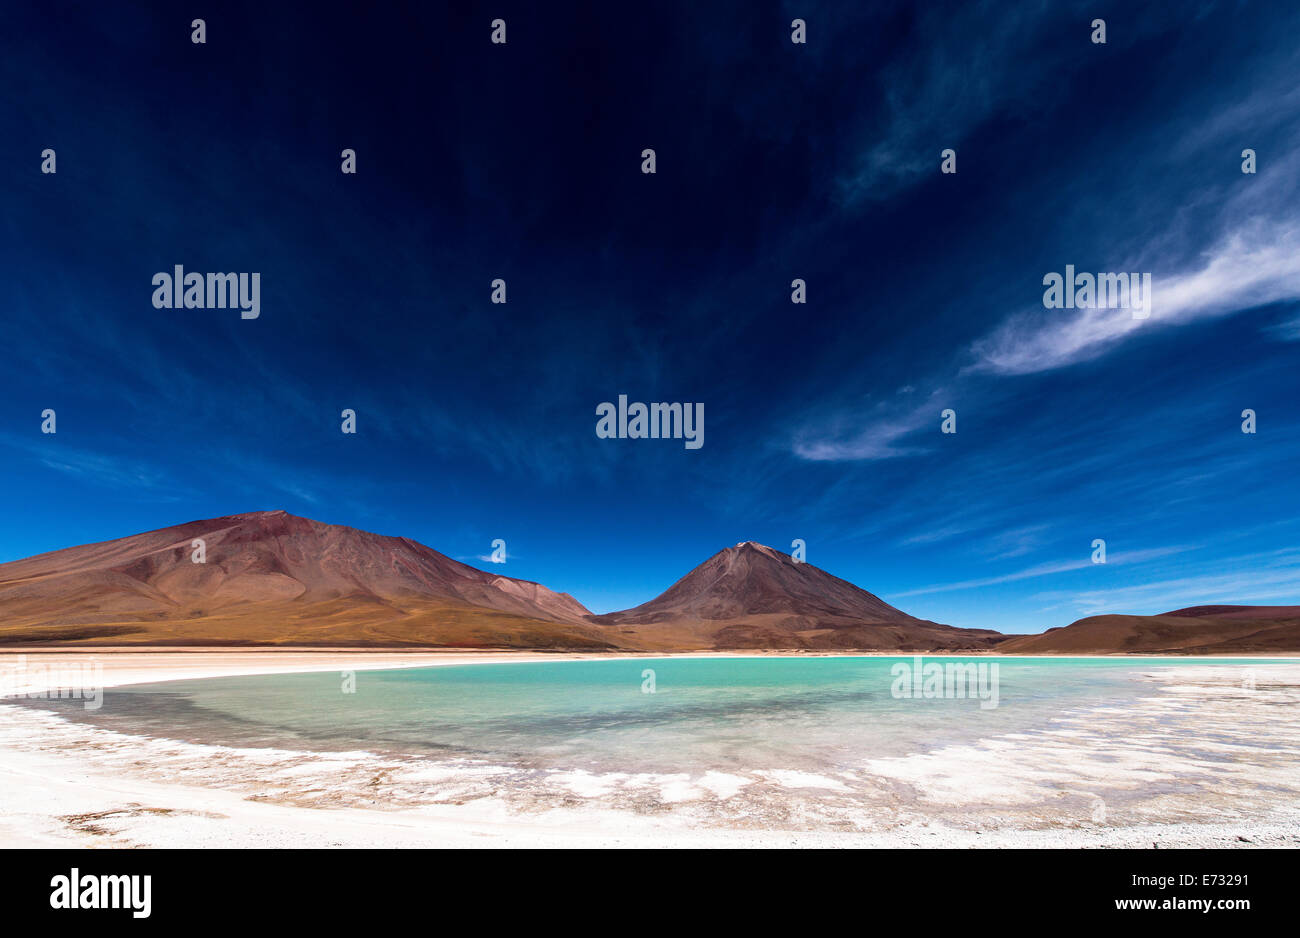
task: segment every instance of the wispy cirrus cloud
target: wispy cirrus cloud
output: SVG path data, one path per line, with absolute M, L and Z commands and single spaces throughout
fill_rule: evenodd
M 1077 309 L 1065 312 L 1041 308 L 1016 314 L 971 347 L 974 362 L 967 370 L 1004 375 L 1022 375 L 1061 368 L 1103 355 L 1124 340 L 1151 328 L 1183 324 L 1210 317 L 1227 315 L 1275 302 L 1300 299 L 1300 222 L 1292 219 L 1276 222 L 1258 220 L 1231 233 L 1207 253 L 1202 265 L 1167 278 L 1155 275 L 1150 319 L 1136 320 L 1128 308 Z M 1140 270 L 1136 263 L 1124 269 Z
M 916 33 L 925 39 L 926 53 L 901 57 L 883 67 L 882 92 L 886 102 L 884 127 L 873 127 L 870 143 L 862 148 L 850 170 L 836 179 L 841 196 L 847 204 L 883 201 L 938 168 L 941 147 L 956 147 L 979 126 L 1010 105 L 1034 110 L 1050 108 L 1056 91 L 1049 77 L 1062 71 L 1079 50 L 1051 42 L 1063 23 L 1081 18 L 1081 4 L 1030 2 L 1007 8 L 983 0 L 944 10 L 910 9 Z M 1144 29 L 1135 19 L 1129 25 L 1128 42 Z
M 38 436 L 36 442 L 9 434 L 0 435 L 0 444 L 22 452 L 44 467 L 80 480 L 103 486 L 149 491 L 152 498 L 162 488 L 172 489 L 174 494 L 176 488 L 170 475 L 157 467 L 141 461 L 63 444 L 56 436 Z
M 1152 614 L 1195 605 L 1267 603 L 1300 604 L 1300 550 L 1284 550 L 1214 561 L 1215 571 L 1102 590 L 1068 591 L 1049 591 L 1035 594 L 1034 599 L 1058 601 L 1077 610 L 1084 616 L 1107 613 Z M 1237 568 L 1226 572 L 1219 572 L 1225 566 Z
M 1276 339 L 1287 342 L 1294 341 L 1300 341 L 1300 316 L 1281 322 L 1270 328 L 1270 332 Z
M 991 577 L 936 585 L 892 594 L 892 599 L 993 586 L 1034 578 L 1070 572 L 1095 566 L 1090 557 L 1086 556 L 1076 560 L 1041 563 L 1025 569 Z M 1171 546 L 1111 554 L 1106 562 L 1112 565 L 1131 565 L 1195 549 L 1191 546 Z
M 987 297 L 982 311 L 990 325 L 952 350 L 950 362 L 932 365 L 930 376 L 914 382 L 922 387 L 943 387 L 953 399 L 988 398 L 996 379 L 1048 373 L 1108 355 L 1138 338 L 1279 303 L 1300 302 L 1300 135 L 1293 130 L 1299 96 L 1288 79 L 1299 56 L 1288 50 L 1254 64 L 1240 82 L 1215 89 L 1211 105 L 1168 112 L 1134 144 L 1146 152 L 1166 152 L 1169 170 L 1199 181 L 1193 189 L 1181 184 L 1154 185 L 1145 177 L 1132 198 L 1108 201 L 1101 193 L 1115 187 L 1085 176 L 1068 187 L 1067 214 L 1053 213 L 1056 237 L 1067 253 L 1056 266 L 1029 273 L 1019 266 L 991 272 L 970 294 Z M 919 171 L 936 172 L 935 142 L 944 132 L 958 138 L 991 115 L 1024 108 L 1019 89 L 1002 86 L 994 69 L 985 88 L 954 90 L 965 65 L 932 61 L 900 86 L 913 106 L 933 95 L 943 100 L 932 107 L 897 108 L 894 121 L 867 154 L 847 187 L 888 193 Z M 792 438 L 792 453 L 800 459 L 818 461 L 880 461 L 923 453 L 930 449 L 907 437 L 930 424 L 932 413 L 910 411 L 905 400 L 894 400 L 887 406 L 845 411 L 834 419 L 811 414 Z M 1040 278 L 1049 268 L 1060 272 L 1072 257 L 1108 258 L 1095 269 L 1076 265 L 1076 269 L 1152 272 L 1153 293 L 1150 319 L 1135 320 L 1130 309 L 1043 309 Z M 953 49 L 955 63 L 990 48 L 1016 49 L 1023 35 L 992 35 L 970 50 Z M 1293 314 L 1264 330 L 1275 341 L 1300 341 L 1300 318 Z M 1021 14 L 1020 30 L 1034 36 L 1048 21 L 1046 9 L 1030 8 Z M 1258 146 L 1258 174 L 1240 172 L 1241 151 Z M 971 105 L 960 121 L 949 122 L 945 108 L 951 100 Z M 925 162 L 902 159 L 923 141 L 927 143 Z M 1137 32 L 1163 29 L 1153 13 Z M 1007 306 L 1007 282 L 1024 284 Z M 970 15 L 984 14 L 975 3 Z
M 1223 216 L 1241 219 L 1199 256 L 1198 261 L 1169 276 L 1158 273 L 1168 265 L 1137 255 L 1118 269 L 1132 271 L 1154 271 L 1149 319 L 1134 319 L 1131 308 L 1106 308 L 1066 310 L 1031 307 L 1009 316 L 957 356 L 966 359 L 955 378 L 936 375 L 926 404 L 916 407 L 896 398 L 881 402 L 866 412 L 842 412 L 831 418 L 812 418 L 794 435 L 793 453 L 804 460 L 884 460 L 925 452 L 927 448 L 905 442 L 908 436 L 938 421 L 936 402 L 988 392 L 990 379 L 1045 373 L 1101 357 L 1139 335 L 1204 320 L 1235 315 L 1270 304 L 1300 301 L 1300 215 L 1290 205 L 1300 170 L 1299 149 L 1270 173 L 1270 180 L 1232 201 Z M 1281 341 L 1300 341 L 1300 317 L 1269 327 L 1269 334 Z M 1281 205 L 1281 213 L 1272 218 L 1261 213 L 1272 195 L 1272 211 Z
M 909 546 L 934 544 L 950 540 L 969 533 L 975 529 L 971 526 L 959 525 L 951 525 L 920 532 L 903 538 L 902 543 Z
M 1047 524 L 1035 524 L 1015 528 L 997 533 L 990 538 L 989 547 L 994 553 L 993 560 L 1007 559 L 1029 553 L 1038 547 L 1044 534 L 1051 526 Z
M 1223 161 L 1224 171 L 1218 184 L 1193 193 L 1179 193 L 1179 202 L 1196 199 L 1221 205 L 1199 239 L 1200 250 L 1190 258 L 1172 235 L 1177 223 L 1153 229 L 1142 220 L 1157 211 L 1177 215 L 1164 194 L 1147 199 L 1139 213 L 1107 241 L 1130 245 L 1112 270 L 1152 272 L 1152 296 L 1148 298 L 1150 318 L 1136 320 L 1128 308 L 1057 310 L 1035 305 L 1014 314 L 969 348 L 973 361 L 964 371 L 1000 375 L 1020 375 L 1054 370 L 1099 357 L 1129 339 L 1159 329 L 1234 314 L 1270 304 L 1300 299 L 1300 215 L 1296 208 L 1300 170 L 1300 136 L 1292 130 L 1278 138 L 1271 149 L 1256 155 L 1258 173 L 1241 173 L 1237 161 L 1242 139 L 1250 140 L 1294 113 L 1299 98 L 1293 89 L 1269 75 L 1266 90 L 1255 89 L 1220 118 L 1185 132 L 1176 149 L 1192 165 Z
M 800 458 L 813 461 L 864 460 L 884 459 L 924 452 L 924 447 L 902 444 L 900 440 L 925 426 L 938 426 L 943 389 L 935 389 L 923 404 L 900 407 L 895 401 L 880 401 L 871 408 L 864 427 L 862 415 L 849 411 L 835 413 L 812 422 L 799 430 L 793 444 L 794 453 Z
M 104 485 L 125 487 L 134 489 L 155 487 L 163 481 L 164 475 L 142 465 L 114 457 L 79 451 L 64 451 L 40 457 L 40 462 L 47 467 L 63 473 Z

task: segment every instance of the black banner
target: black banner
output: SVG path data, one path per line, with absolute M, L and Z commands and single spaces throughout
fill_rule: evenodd
M 942 927 L 974 924 L 991 916 L 1057 916 L 1061 924 L 1101 920 L 1186 925 L 1193 920 L 1232 929 L 1262 910 L 1275 916 L 1290 907 L 1283 897 L 1294 856 L 1281 850 L 1223 850 L 647 851 L 350 851 L 181 851 L 55 850 L 0 852 L 0 896 L 5 910 L 22 921 L 34 916 L 43 924 L 112 922 L 128 928 L 233 924 L 389 928 L 394 915 L 429 917 L 430 924 L 480 915 L 494 925 L 611 913 L 656 921 L 667 909 L 678 923 L 689 905 L 727 914 L 731 926 L 752 918 L 762 922 L 775 902 L 788 913 L 801 907 L 812 921 L 848 908 L 866 924 L 877 911 L 920 917 Z

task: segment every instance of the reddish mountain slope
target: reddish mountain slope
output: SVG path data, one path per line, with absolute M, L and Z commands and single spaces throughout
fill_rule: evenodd
M 1082 618 L 1068 626 L 1049 630 L 1043 634 L 1013 637 L 998 645 L 998 652 L 1010 654 L 1093 654 L 1120 653 L 1237 655 L 1245 653 L 1278 654 L 1300 654 L 1300 606 L 1218 606 L 1191 607 L 1153 616 L 1103 615 Z
M 388 537 L 272 511 L 197 521 L 102 543 L 79 546 L 0 565 L 0 642 L 67 640 L 266 642 L 307 641 L 400 644 L 499 644 L 604 646 L 605 638 L 584 621 L 589 612 L 572 597 L 537 584 L 476 570 L 406 538 Z M 194 539 L 205 541 L 206 563 L 193 563 Z
M 955 628 L 909 616 L 870 593 L 809 564 L 796 562 L 790 557 L 762 544 L 746 542 L 718 553 L 697 567 L 657 598 L 633 609 L 590 618 L 593 622 L 609 627 L 623 639 L 652 648 L 803 648 L 815 649 L 948 650 L 989 648 L 1000 636 L 996 632 Z
M 198 521 L 96 544 L 78 546 L 0 565 L 0 645 L 52 644 L 265 644 L 524 648 L 613 650 L 794 649 L 913 651 L 981 651 L 1028 654 L 1300 654 L 1300 606 L 1198 606 L 1154 616 L 1095 615 L 1041 635 L 1005 636 L 986 630 L 958 629 L 913 617 L 841 578 L 751 541 L 715 554 L 653 601 L 625 611 L 593 617 L 577 600 L 536 583 L 500 576 L 462 564 L 410 539 L 384 536 L 271 511 Z M 191 562 L 196 538 L 205 543 L 206 563 Z

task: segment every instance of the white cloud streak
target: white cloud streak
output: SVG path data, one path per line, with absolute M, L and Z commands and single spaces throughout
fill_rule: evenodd
M 1072 561 L 1046 563 L 999 576 L 931 586 L 893 594 L 891 598 L 896 599 L 914 596 L 993 586 L 1033 578 L 1070 572 L 1095 566 L 1090 556 Z M 1111 554 L 1107 565 L 1131 565 L 1193 549 L 1187 546 L 1173 546 Z
M 1150 319 L 1135 320 L 1130 309 L 1036 310 L 1015 315 L 971 347 L 976 361 L 969 370 L 1004 375 L 1030 374 L 1060 368 L 1102 355 L 1117 344 L 1145 330 L 1224 315 L 1274 302 L 1300 299 L 1300 223 L 1290 220 L 1279 223 L 1258 221 L 1232 233 L 1208 252 L 1201 266 L 1166 278 L 1154 272 Z M 1134 265 L 1122 269 L 1139 270 Z

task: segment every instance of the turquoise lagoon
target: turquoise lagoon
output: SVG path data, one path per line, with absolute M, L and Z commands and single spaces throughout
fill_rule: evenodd
M 913 657 L 755 657 L 565 660 L 445 666 L 355 672 L 355 685 L 341 672 L 191 680 L 109 689 L 100 711 L 87 712 L 74 702 L 39 702 L 66 716 L 126 732 L 228 746 L 324 751 L 358 751 L 423 758 L 464 760 L 537 769 L 580 769 L 593 772 L 671 773 L 702 770 L 741 771 L 773 766 L 826 773 L 861 765 L 864 759 L 902 756 L 989 737 L 1048 729 L 1064 715 L 1129 708 L 1136 699 L 1158 695 L 1161 689 L 1142 676 L 1170 667 L 1213 666 L 1232 685 L 1265 659 L 926 657 L 924 664 L 967 664 L 997 670 L 996 707 L 970 690 L 962 697 L 900 696 L 916 684 L 898 669 L 916 665 Z

